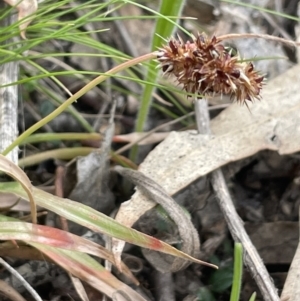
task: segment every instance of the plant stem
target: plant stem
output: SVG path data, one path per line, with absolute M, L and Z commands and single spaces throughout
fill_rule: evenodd
M 22 142 L 20 145 L 37 143 L 44 142 L 56 141 L 67 140 L 94 140 L 98 141 L 102 139 L 101 135 L 97 133 L 77 133 L 73 132 L 75 133 L 44 133 L 36 134 L 32 135 L 24 140 Z
M 51 159 L 70 160 L 76 157 L 81 156 L 86 156 L 92 152 L 92 151 L 97 150 L 96 148 L 88 147 L 75 147 L 71 148 L 60 148 L 38 153 L 21 159 L 19 161 L 19 166 L 23 168 L 26 167 L 39 164 L 43 161 Z
M 254 292 L 251 296 L 249 300 L 250 301 L 255 301 L 256 297 L 256 292 Z
M 234 39 L 249 38 L 260 38 L 262 39 L 275 41 L 292 47 L 296 47 L 300 46 L 300 43 L 282 38 L 265 34 L 244 33 L 243 33 L 239 34 L 228 34 L 220 36 L 217 37 L 217 39 L 221 41 Z
M 113 68 L 104 74 L 99 76 L 93 80 L 69 98 L 55 110 L 44 118 L 32 126 L 23 133 L 1 153 L 5 156 L 17 146 L 19 145 L 27 138 L 33 133 L 43 126 L 48 123 L 60 114 L 69 106 L 79 98 L 87 92 L 105 80 L 109 77 L 119 72 L 128 68 L 146 61 L 150 59 L 156 58 L 156 54 L 154 52 L 138 57 L 121 64 Z
M 235 243 L 234 250 L 234 268 L 233 281 L 231 293 L 230 297 L 230 301 L 239 301 L 241 288 L 242 279 L 243 259 L 242 257 L 243 253 L 243 248 L 241 243 Z

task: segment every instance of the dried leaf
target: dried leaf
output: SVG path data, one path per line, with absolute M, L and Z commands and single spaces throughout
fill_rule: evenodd
M 109 261 L 114 264 L 115 264 L 113 256 L 106 248 L 89 240 L 73 234 L 54 228 L 17 221 L 14 219 L 0 215 L 0 240 L 22 240 L 28 244 L 35 243 L 40 243 L 51 246 L 69 250 L 82 252 L 102 258 Z M 120 265 L 124 274 L 125 274 L 137 284 L 137 282 L 128 268 L 121 261 Z
M 22 19 L 26 19 L 20 23 L 19 27 L 21 31 L 21 38 L 26 39 L 25 33 L 26 29 L 31 22 L 33 18 L 33 16 L 32 16 L 36 11 L 38 7 L 38 5 L 37 0 L 4 0 L 6 3 L 17 8 L 18 12 L 18 20 L 21 21 Z
M 96 289 L 104 293 L 112 299 L 117 293 L 119 297 L 113 300 L 121 301 L 134 300 L 145 301 L 147 300 L 133 290 L 133 289 L 122 282 L 115 277 L 102 266 L 94 259 L 86 254 L 79 252 L 71 251 L 52 247 L 38 243 L 34 243 L 33 245 L 71 274 L 84 281 Z M 123 294 L 119 295 L 121 291 Z
M 215 136 L 197 135 L 196 131 L 173 132 L 159 145 L 152 151 L 140 166 L 140 171 L 162 185 L 171 196 L 190 184 L 197 179 L 226 164 L 253 155 L 259 151 L 266 149 L 277 151 L 281 154 L 290 154 L 300 150 L 300 127 L 299 123 L 300 105 L 300 97 L 298 84 L 300 80 L 300 66 L 298 65 L 268 83 L 262 94 L 262 101 L 254 103 L 250 108 L 251 112 L 244 106 L 234 104 L 227 108 L 211 122 L 211 129 Z M 149 200 L 138 191 L 137 191 L 130 200 L 122 204 L 117 216 L 116 220 L 127 226 L 131 226 L 148 210 L 154 207 L 155 203 Z M 114 253 L 120 255 L 123 249 L 124 243 L 113 239 L 113 247 Z
M 32 186 L 31 182 L 23 170 L 8 159 L 4 156 L 0 154 L 0 170 L 4 172 L 16 180 L 21 184 L 23 188 L 26 192 L 30 201 L 32 219 L 33 223 L 37 223 L 37 219 L 36 206 L 33 196 L 32 191 Z
M 125 227 L 117 222 L 113 219 L 85 205 L 70 200 L 65 198 L 63 199 L 45 192 L 37 188 L 33 187 L 33 192 L 37 205 L 52 211 L 70 220 L 80 224 L 94 231 L 106 234 L 113 237 L 117 237 L 119 239 L 123 239 L 130 243 L 143 247 L 155 250 L 191 261 L 199 264 L 203 264 L 203 262 L 187 254 L 186 254 L 164 242 L 130 228 Z M 19 184 L 15 182 L 9 182 L 7 183 L 0 183 L 0 192 L 8 192 L 13 193 L 27 200 L 29 199 L 27 195 Z

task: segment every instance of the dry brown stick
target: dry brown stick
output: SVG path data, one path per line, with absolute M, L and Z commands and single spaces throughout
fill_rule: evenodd
M 211 182 L 219 203 L 219 205 L 223 213 L 229 229 L 234 241 L 242 243 L 244 250 L 244 260 L 252 276 L 255 280 L 263 296 L 264 301 L 278 301 L 280 300 L 276 289 L 273 282 L 266 269 L 257 251 L 246 232 L 242 221 L 237 213 L 227 187 L 221 169 L 217 169 L 211 173 Z M 196 99 L 195 106 L 196 120 L 199 134 L 211 134 L 209 124 L 209 118 L 207 101 L 204 99 Z

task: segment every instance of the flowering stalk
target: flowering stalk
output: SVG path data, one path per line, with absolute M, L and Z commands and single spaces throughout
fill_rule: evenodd
M 6 156 L 12 149 L 20 144 L 33 133 L 63 112 L 66 108 L 91 89 L 105 80 L 109 77 L 121 71 L 146 61 L 150 59 L 157 58 L 161 68 L 165 74 L 173 74 L 177 79 L 178 83 L 183 85 L 184 90 L 189 93 L 195 94 L 199 97 L 208 97 L 215 94 L 228 95 L 242 103 L 259 99 L 264 77 L 254 70 L 253 64 L 248 62 L 241 62 L 238 56 L 233 54 L 224 46 L 220 42 L 227 37 L 218 38 L 214 36 L 210 39 L 203 33 L 193 38 L 193 42 L 187 41 L 185 44 L 179 37 L 178 40 L 171 38 L 166 46 L 162 47 L 159 51 L 150 53 L 128 61 L 99 76 L 92 81 L 68 99 L 54 111 L 28 129 L 22 134 L 10 145 L 1 153 Z
M 69 106 L 79 98 L 93 88 L 98 85 L 109 77 L 119 72 L 136 65 L 154 58 L 156 57 L 156 53 L 151 53 L 144 55 L 125 62 L 113 68 L 104 74 L 100 75 L 85 86 L 69 98 L 67 100 L 51 113 L 29 128 L 24 132 L 7 147 L 1 154 L 6 155 L 15 147 L 23 143 L 23 141 L 29 137 L 33 133 L 43 126 L 48 123 L 63 112 Z

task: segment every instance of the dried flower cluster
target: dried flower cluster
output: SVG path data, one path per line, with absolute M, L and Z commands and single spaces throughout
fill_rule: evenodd
M 234 99 L 242 103 L 246 103 L 246 100 L 252 101 L 260 98 L 260 91 L 262 88 L 264 78 L 255 71 L 252 62 L 242 62 L 238 56 L 233 56 L 231 52 L 221 44 L 217 37 L 214 36 L 210 39 L 203 33 L 193 38 L 193 42 L 189 42 L 184 43 L 180 38 L 178 40 L 171 38 L 167 45 L 159 50 L 157 56 L 160 66 L 165 74 L 172 74 L 176 76 L 178 82 L 183 85 L 184 90 L 189 93 L 197 94 L 201 97 L 215 95 L 229 95 Z

